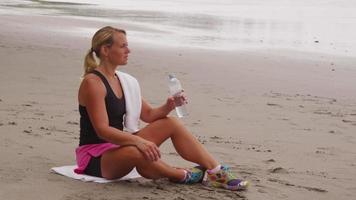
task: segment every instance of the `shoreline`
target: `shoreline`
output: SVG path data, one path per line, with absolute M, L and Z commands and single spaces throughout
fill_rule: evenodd
M 176 12 L 172 10 L 148 9 L 144 6 L 136 9 L 130 7 L 128 2 L 121 2 L 125 5 L 122 10 L 115 7 L 110 8 L 101 4 L 87 4 L 64 2 L 38 1 L 34 1 L 26 3 L 20 1 L 16 4 L 12 5 L 3 4 L 0 11 L 7 9 L 22 14 L 21 12 L 34 15 L 43 15 L 59 17 L 64 17 L 71 20 L 77 18 L 88 22 L 93 21 L 104 22 L 123 25 L 120 27 L 127 27 L 130 31 L 130 37 L 134 40 L 147 45 L 157 45 L 163 48 L 197 48 L 224 51 L 274 51 L 282 49 L 299 52 L 323 54 L 329 54 L 329 56 L 344 56 L 352 58 L 355 52 L 354 47 L 356 43 L 351 34 L 356 27 L 352 26 L 353 14 L 347 9 L 342 7 L 338 7 L 338 12 L 334 13 L 334 17 L 326 18 L 329 22 L 326 26 L 324 22 L 326 16 L 323 16 L 321 10 L 314 12 L 318 13 L 317 19 L 309 20 L 303 16 L 300 22 L 292 15 L 282 21 L 278 18 L 262 18 L 263 14 L 258 18 L 254 18 L 243 11 L 244 15 L 228 16 L 221 16 L 210 13 L 195 13 Z M 339 21 L 348 16 L 350 25 L 348 27 Z M 81 33 L 78 29 L 75 34 L 86 34 L 90 26 L 85 26 Z M 341 13 L 342 9 L 346 9 L 346 17 Z M 310 14 L 310 9 L 303 8 L 302 10 Z M 329 33 L 325 34 L 330 29 L 335 29 Z M 338 30 L 346 29 L 344 32 Z M 324 9 L 331 9 L 329 6 Z M 96 30 L 92 28 L 91 32 Z

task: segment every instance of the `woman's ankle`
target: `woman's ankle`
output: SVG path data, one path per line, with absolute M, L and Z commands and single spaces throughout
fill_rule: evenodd
M 221 169 L 221 164 L 219 164 L 213 168 L 207 170 L 207 171 L 209 174 L 213 174 L 217 172 Z
M 172 176 L 174 177 L 169 178 L 170 181 L 175 182 L 181 182 L 185 180 L 187 173 L 187 171 L 183 169 L 178 168 L 176 169 L 177 171 L 176 175 Z
M 202 166 L 209 170 L 212 169 L 216 168 L 217 166 L 221 165 L 219 162 L 213 159 L 208 160 L 210 159 L 208 159 L 206 163 L 200 163 L 204 165 L 200 165 Z

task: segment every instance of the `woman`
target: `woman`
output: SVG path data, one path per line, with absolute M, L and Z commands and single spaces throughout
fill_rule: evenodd
M 150 179 L 168 178 L 171 182 L 190 184 L 201 182 L 206 185 L 234 190 L 245 189 L 248 183 L 235 178 L 226 166 L 220 165 L 197 140 L 176 118 L 166 116 L 175 108 L 174 98 L 170 96 L 163 105 L 157 108 L 153 108 L 140 96 L 139 118 L 143 121 L 149 123 L 146 127 L 132 133 L 124 131 L 123 121 L 129 104 L 126 97 L 132 92 L 128 89 L 123 90 L 123 81 L 116 71 L 119 66 L 127 65 L 129 50 L 125 31 L 108 26 L 97 31 L 92 39 L 92 46 L 85 58 L 85 74 L 78 93 L 79 109 L 81 117 L 80 122 L 80 143 L 76 151 L 78 167 L 75 172 L 111 179 L 123 177 L 136 167 L 139 174 L 144 177 Z M 175 168 L 161 160 L 161 155 L 159 147 L 169 137 L 172 141 L 175 148 L 181 157 L 189 161 L 199 164 L 199 166 L 189 169 Z M 133 77 L 120 71 L 129 79 L 136 81 Z M 187 99 L 184 95 L 180 97 L 183 104 Z M 98 65 L 94 59 L 94 55 L 100 60 Z

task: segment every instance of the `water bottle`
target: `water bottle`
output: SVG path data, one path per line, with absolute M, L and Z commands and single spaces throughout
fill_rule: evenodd
M 182 102 L 181 98 L 180 97 L 183 89 L 180 82 L 173 74 L 169 74 L 169 86 L 170 94 L 174 97 L 176 105 L 178 105 L 182 103 L 184 103 L 180 106 L 176 106 L 176 108 L 175 109 L 178 117 L 181 118 L 188 115 L 185 103 L 186 102 Z

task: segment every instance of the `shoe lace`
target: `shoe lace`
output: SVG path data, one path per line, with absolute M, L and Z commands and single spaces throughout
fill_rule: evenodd
M 224 172 L 227 176 L 229 180 L 236 179 L 238 178 L 231 172 L 230 167 L 225 165 L 224 167 L 223 165 L 223 170 Z
M 196 182 L 196 180 L 200 178 L 198 173 L 195 173 L 191 170 L 185 170 L 187 171 L 187 175 L 184 182 L 187 183 Z

